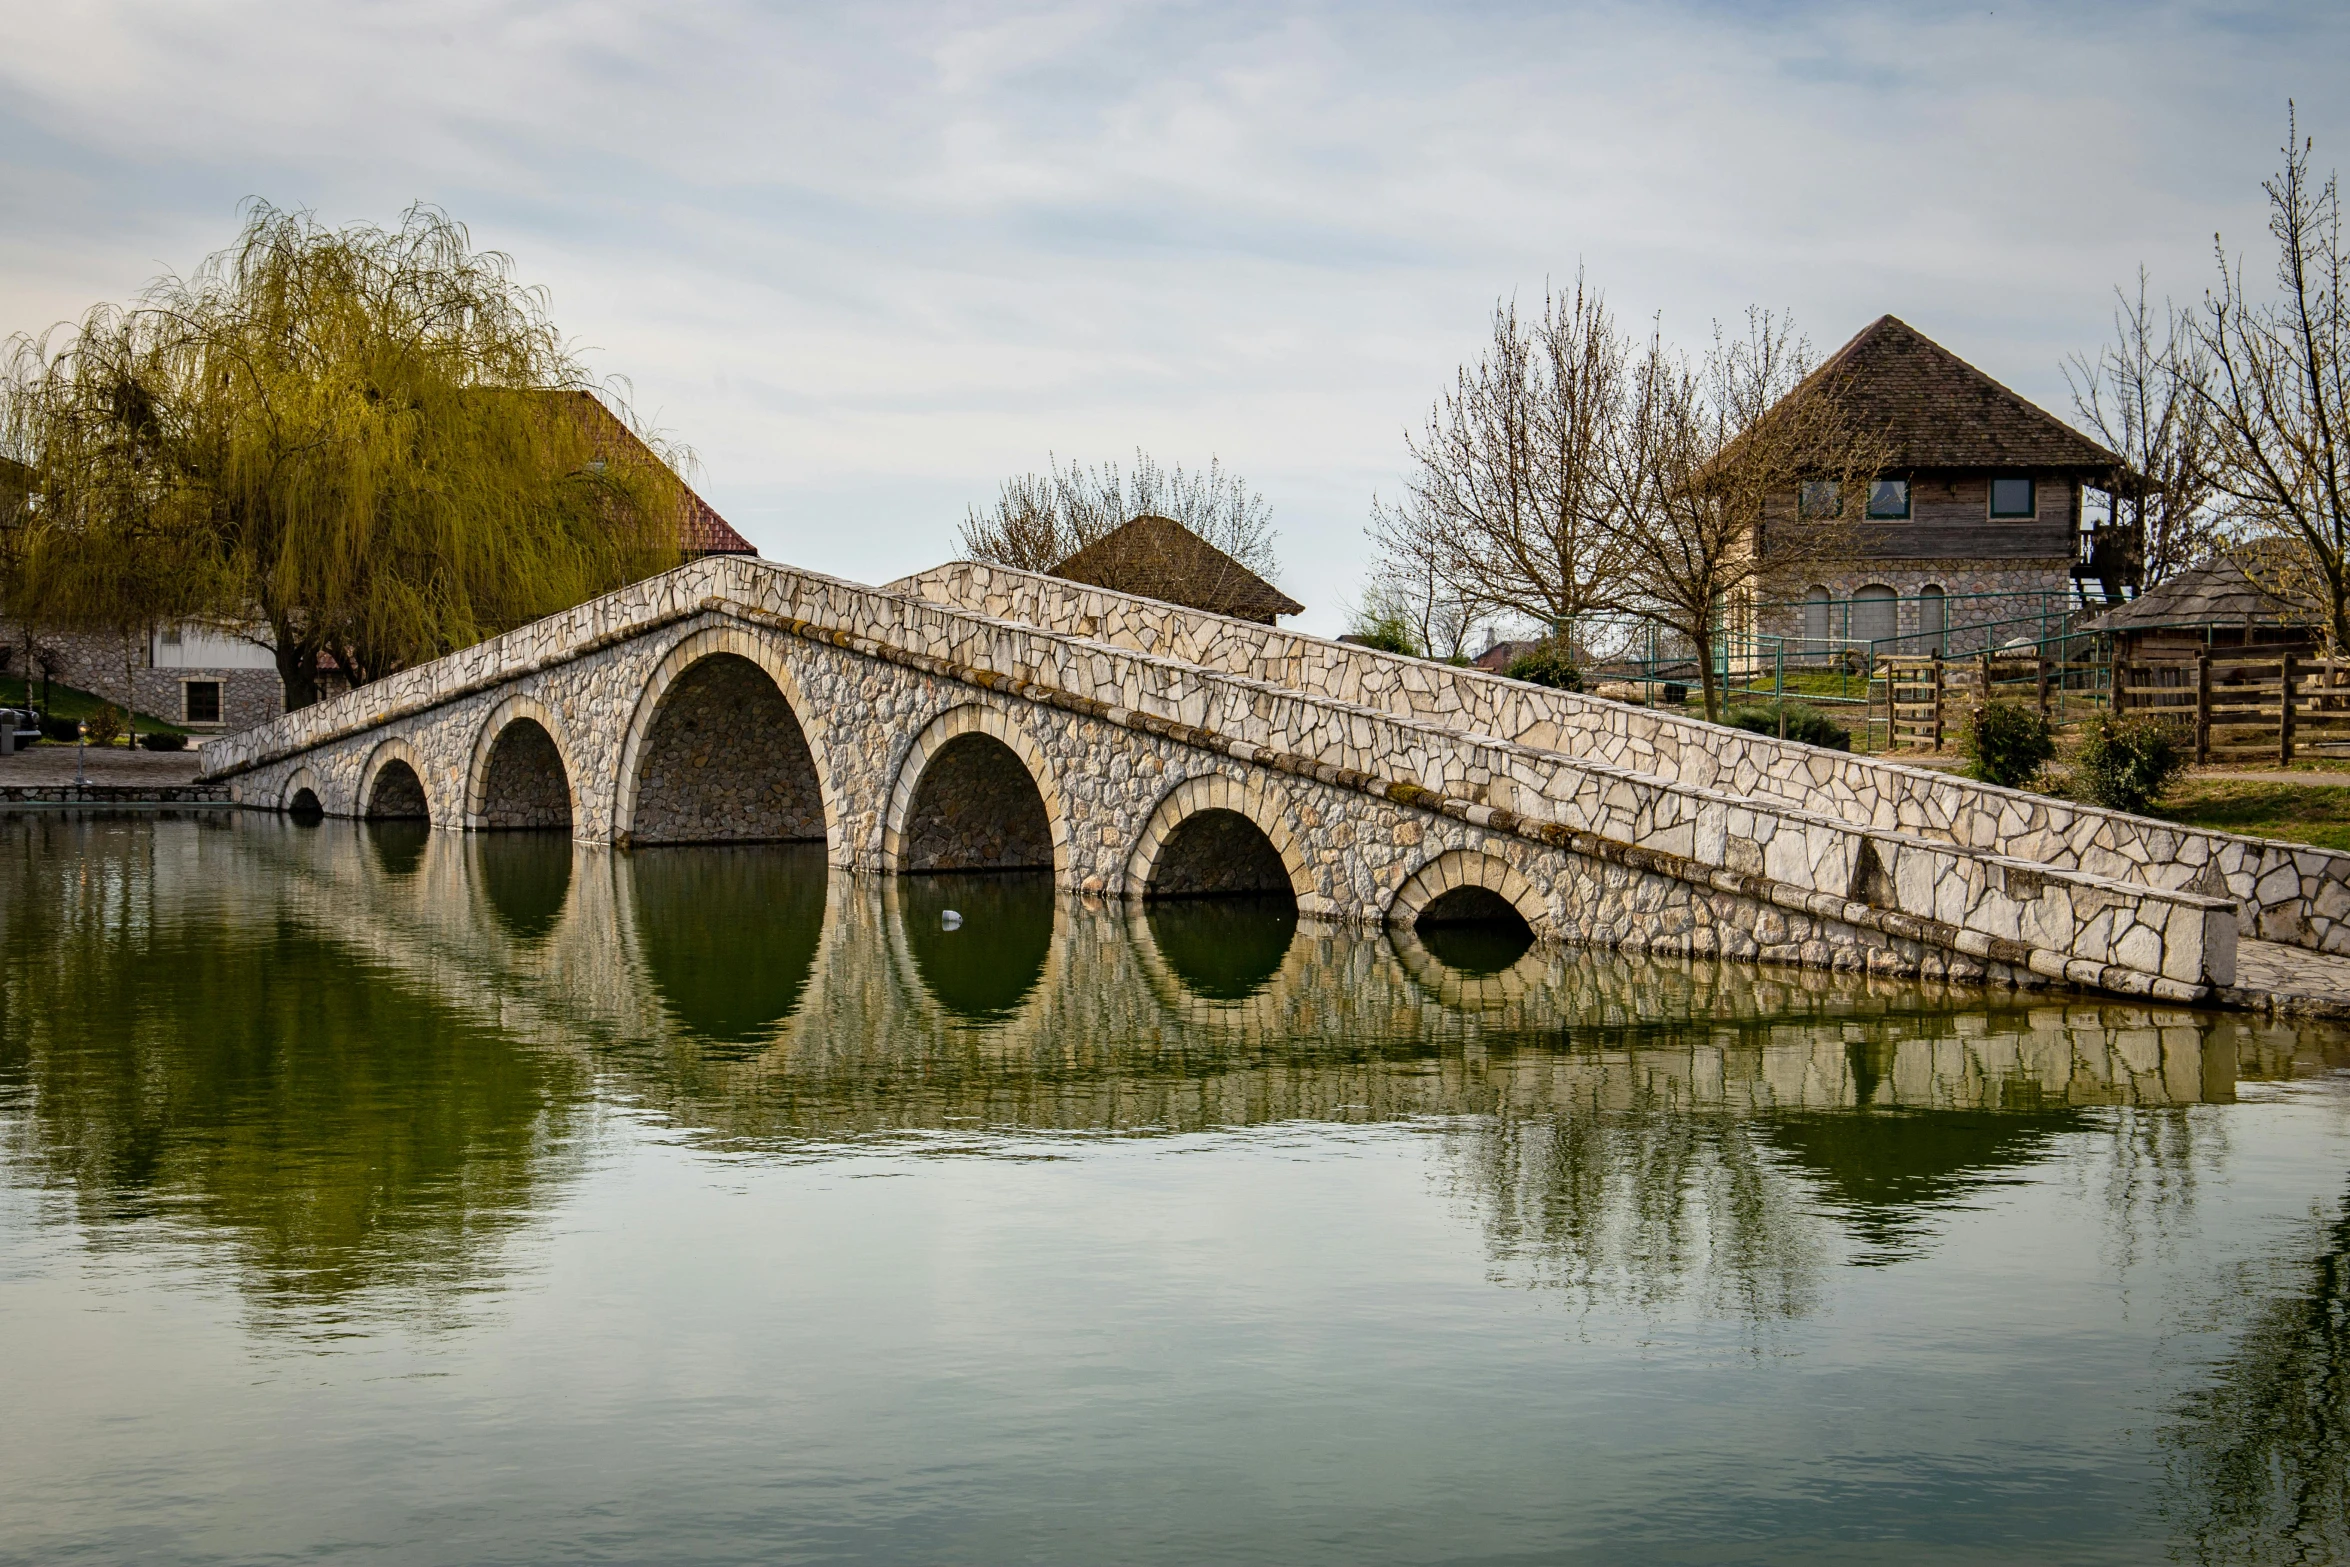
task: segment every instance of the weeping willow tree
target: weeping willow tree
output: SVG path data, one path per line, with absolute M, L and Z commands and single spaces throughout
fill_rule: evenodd
M 255 203 L 237 243 L 187 276 L 165 275 L 130 310 L 96 309 L 74 329 L 12 344 L 5 392 L 9 452 L 31 470 L 34 499 L 15 557 L 11 595 L 78 623 L 129 626 L 195 613 L 238 626 L 272 651 L 292 708 L 317 699 L 322 658 L 358 685 L 569 606 L 675 563 L 685 496 L 675 474 L 611 389 L 595 387 L 552 323 L 543 291 L 517 282 L 509 256 L 474 249 L 464 228 L 434 208 L 412 207 L 395 227 L 326 228 L 311 215 Z

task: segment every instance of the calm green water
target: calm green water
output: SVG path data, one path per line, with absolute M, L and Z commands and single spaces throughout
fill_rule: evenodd
M 2342 1034 L 2124 1007 L 2040 1004 L 1856 980 L 1594 959 L 1451 931 L 1432 945 L 1317 927 L 1264 907 L 1091 908 L 1027 880 L 852 881 L 801 849 L 591 851 L 533 836 L 475 838 L 235 817 L 117 819 L 0 817 L 0 1558 L 12 1562 L 1591 1562 L 2343 1560 L 2350 1548 L 2350 1061 Z

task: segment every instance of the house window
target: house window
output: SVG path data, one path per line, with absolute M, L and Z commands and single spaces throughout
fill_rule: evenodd
M 1804 481 L 1799 488 L 1799 507 L 1801 516 L 1808 519 L 1832 518 L 1839 515 L 1842 509 L 1840 486 L 1835 480 L 1823 481 Z
M 1990 484 L 1990 515 L 1994 518 L 2028 518 L 2036 515 L 2036 486 L 2033 480 L 2026 478 L 1993 478 Z
M 183 683 L 184 703 L 184 722 L 191 724 L 216 724 L 221 722 L 222 698 L 221 681 L 190 680 Z
M 1907 479 L 1877 479 L 1871 484 L 1867 512 L 1868 519 L 1877 520 L 1892 520 L 1907 519 L 1910 515 L 1910 488 Z

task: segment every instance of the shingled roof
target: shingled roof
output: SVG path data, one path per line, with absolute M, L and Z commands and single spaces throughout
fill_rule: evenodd
M 1122 525 L 1053 566 L 1050 575 L 1131 595 L 1161 600 L 1216 614 L 1272 624 L 1277 615 L 1302 613 L 1304 608 L 1237 561 L 1179 523 L 1164 517 L 1144 514 Z
M 2090 622 L 2089 630 L 2124 632 L 2172 626 L 2207 626 L 2273 628 L 2307 622 L 2289 602 L 2259 587 L 2233 558 L 2219 556 L 2182 572 Z
M 717 554 L 757 555 L 757 550 L 678 475 L 674 475 L 680 495 L 678 546 L 686 560 Z M 571 391 L 551 394 L 575 401 L 570 405 L 601 457 L 660 463 L 661 459 L 609 407 L 588 391 Z
M 1828 380 L 1840 381 L 1851 410 L 1864 426 L 1881 430 L 1892 447 L 1892 469 L 2112 469 L 2123 465 L 2118 456 L 1969 364 L 1894 316 L 1886 315 L 1871 323 L 1827 360 L 1790 395 L 1791 399 Z

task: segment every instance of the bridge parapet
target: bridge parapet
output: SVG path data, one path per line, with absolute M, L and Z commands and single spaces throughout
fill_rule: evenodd
M 958 561 L 893 583 L 894 591 L 1266 681 L 1751 799 L 1765 798 L 1871 829 L 1895 831 L 2117 881 L 2226 898 L 2235 904 L 2244 934 L 2333 953 L 2350 953 L 2350 854 L 2177 826 L 1879 759 L 1829 751 L 1579 693 L 1554 691 L 1481 671 L 1395 655 L 1005 568 Z

